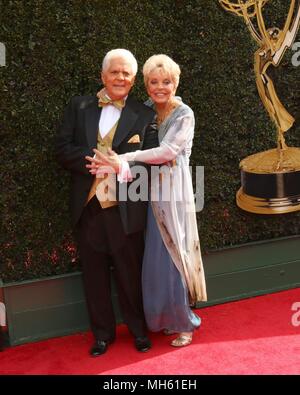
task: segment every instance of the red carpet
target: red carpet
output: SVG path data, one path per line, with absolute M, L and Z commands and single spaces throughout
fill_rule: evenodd
M 227 375 L 238 374 L 300 374 L 300 326 L 292 325 L 292 317 L 296 312 L 292 310 L 292 305 L 300 301 L 300 289 L 295 289 L 197 310 L 202 319 L 202 327 L 195 333 L 193 345 L 178 349 L 171 347 L 169 343 L 174 336 L 165 336 L 161 334 L 150 334 L 154 346 L 147 354 L 139 353 L 134 349 L 132 338 L 124 325 L 119 326 L 116 341 L 103 356 L 96 358 L 89 357 L 88 351 L 92 343 L 92 336 L 90 332 L 8 348 L 0 354 L 0 374 L 31 375 L 49 374 L 86 375 L 95 375 L 99 374 L 110 375 L 180 375 L 223 374 Z M 299 314 L 295 321 L 300 324 Z

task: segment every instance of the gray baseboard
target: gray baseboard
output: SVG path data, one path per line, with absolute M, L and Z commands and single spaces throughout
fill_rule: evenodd
M 61 336 L 86 330 L 89 326 L 84 295 L 82 287 L 81 273 L 73 273 L 60 276 L 56 276 L 38 280 L 7 284 L 3 287 L 7 316 L 7 320 L 9 332 L 10 344 L 15 345 L 52 337 Z
M 207 282 L 208 302 L 198 304 L 197 307 L 204 307 L 292 288 L 300 287 L 300 237 L 288 238 L 256 243 L 215 251 L 203 257 Z M 69 274 L 20 283 L 2 284 L 5 305 L 6 305 L 10 344 L 15 345 L 74 333 L 88 330 L 89 324 L 82 284 L 81 273 L 77 272 Z M 118 307 L 116 290 L 113 290 L 113 299 L 117 321 L 122 322 Z
M 251 297 L 270 293 L 288 289 L 300 287 L 300 237 L 293 237 L 248 244 L 232 248 L 228 248 L 208 254 L 203 257 L 207 283 L 208 297 L 208 303 L 199 303 L 196 307 L 202 307 Z

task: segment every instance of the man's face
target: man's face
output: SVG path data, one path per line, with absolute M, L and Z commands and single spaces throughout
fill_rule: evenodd
M 109 66 L 106 70 L 101 73 L 101 77 L 104 85 L 106 89 L 107 93 L 112 100 L 116 100 L 121 99 L 127 96 L 130 90 L 134 83 L 135 77 L 133 74 L 131 65 L 126 59 L 120 58 L 113 58 L 110 62 Z

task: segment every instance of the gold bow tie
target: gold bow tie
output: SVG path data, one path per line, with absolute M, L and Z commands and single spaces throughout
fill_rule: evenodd
M 110 104 L 115 106 L 117 109 L 122 110 L 122 109 L 125 105 L 125 101 L 124 99 L 114 100 L 110 99 L 107 95 L 105 89 L 103 89 L 97 93 L 98 101 L 98 105 L 99 107 L 103 107 Z

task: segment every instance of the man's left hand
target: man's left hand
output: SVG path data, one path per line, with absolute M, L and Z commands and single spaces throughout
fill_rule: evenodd
M 90 169 L 90 173 L 94 175 L 98 173 L 98 171 L 102 173 L 104 169 L 102 169 L 102 167 L 109 168 L 111 174 L 112 170 L 116 173 L 119 173 L 121 162 L 118 155 L 112 150 L 109 147 L 106 155 L 102 153 L 98 150 L 97 149 L 93 149 L 95 155 L 94 157 L 86 156 L 86 159 L 91 163 L 86 165 L 86 167 Z M 97 169 L 101 168 L 101 170 L 100 171 Z

